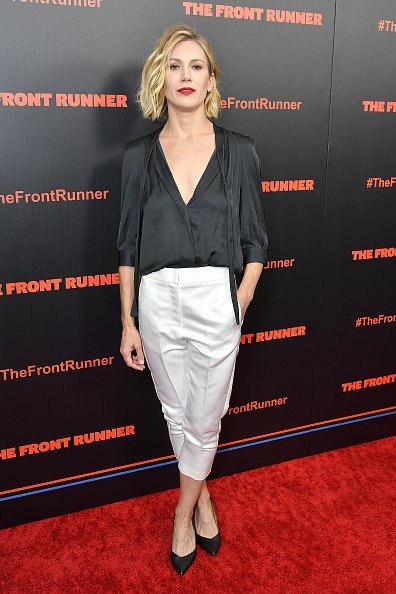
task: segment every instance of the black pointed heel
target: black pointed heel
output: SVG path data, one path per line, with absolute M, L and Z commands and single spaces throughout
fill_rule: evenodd
M 194 520 L 194 526 L 196 537 L 196 541 L 205 551 L 214 556 L 218 551 L 220 546 L 221 540 L 220 531 L 214 536 L 210 538 L 205 537 L 197 533 L 196 526 L 196 511 L 197 503 L 194 508 L 194 512 L 193 516 Z M 218 527 L 217 515 L 216 514 L 212 498 L 210 497 L 211 506 L 212 506 L 213 515 L 215 519 L 217 527 Z
M 180 556 L 174 552 L 171 547 L 170 559 L 172 564 L 175 569 L 180 575 L 184 574 L 194 561 L 196 556 L 196 545 L 194 549 L 191 553 L 183 556 Z M 172 541 L 173 539 L 175 514 L 174 513 L 173 523 L 172 536 Z

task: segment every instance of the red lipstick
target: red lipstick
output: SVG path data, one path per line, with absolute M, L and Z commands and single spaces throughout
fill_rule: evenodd
M 183 87 L 179 89 L 178 88 L 178 92 L 185 95 L 189 95 L 196 91 L 194 89 L 190 87 Z

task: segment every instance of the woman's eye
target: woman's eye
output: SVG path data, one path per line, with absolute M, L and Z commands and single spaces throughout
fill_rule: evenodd
M 180 65 L 176 64 L 171 64 L 170 67 L 170 69 L 174 69 L 172 68 L 177 67 Z M 203 68 L 202 67 L 201 65 L 195 65 L 192 67 L 199 69 L 199 70 Z

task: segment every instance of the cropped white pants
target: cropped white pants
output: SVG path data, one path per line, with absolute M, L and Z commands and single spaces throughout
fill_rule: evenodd
M 139 329 L 144 354 L 167 425 L 171 442 L 180 472 L 196 480 L 204 480 L 210 472 L 217 449 L 222 417 L 227 413 L 232 389 L 236 359 L 239 349 L 242 326 L 236 323 L 231 297 L 227 267 L 204 266 L 187 268 L 165 268 L 142 276 L 139 291 Z M 240 316 L 241 308 L 238 302 Z

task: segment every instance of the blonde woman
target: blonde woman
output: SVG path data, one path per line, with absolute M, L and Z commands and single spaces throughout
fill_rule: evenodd
M 163 123 L 156 131 L 128 142 L 125 148 L 122 169 L 121 211 L 118 238 L 121 311 L 123 328 L 120 350 L 127 366 L 143 372 L 147 363 L 167 425 L 180 476 L 180 494 L 174 514 L 170 558 L 174 568 L 182 575 L 195 560 L 197 543 L 210 554 L 216 554 L 220 544 L 220 532 L 213 502 L 206 482 L 217 450 L 222 418 L 228 409 L 243 320 L 267 258 L 268 241 L 261 201 L 261 166 L 252 138 L 217 125 L 212 120 L 218 117 L 220 106 L 218 79 L 220 71 L 208 41 L 187 24 L 178 23 L 165 30 L 144 64 L 137 100 L 146 119 Z M 243 272 L 243 279 L 237 289 L 235 271 Z

